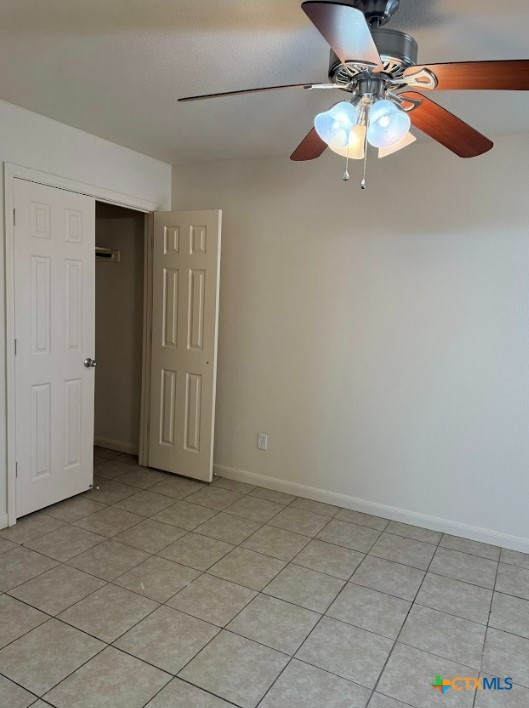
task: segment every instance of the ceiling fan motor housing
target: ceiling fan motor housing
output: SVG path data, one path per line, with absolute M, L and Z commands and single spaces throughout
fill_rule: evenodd
M 409 34 L 399 31 L 391 29 L 374 29 L 371 32 L 380 55 L 384 63 L 392 62 L 396 64 L 400 64 L 403 68 L 416 65 L 418 57 L 418 45 L 415 39 Z
M 396 77 L 403 73 L 406 68 L 417 64 L 418 54 L 418 45 L 415 39 L 406 33 L 390 29 L 372 29 L 371 33 L 381 57 L 386 72 Z M 354 61 L 348 62 L 345 66 L 331 49 L 329 68 L 329 77 L 331 81 L 340 84 L 348 84 L 357 75 L 366 71 L 366 65 Z

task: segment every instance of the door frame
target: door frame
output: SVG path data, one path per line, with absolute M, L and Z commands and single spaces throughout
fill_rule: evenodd
M 15 414 L 16 407 L 15 368 L 15 305 L 14 274 L 15 270 L 14 227 L 13 219 L 15 178 L 91 197 L 98 201 L 131 209 L 146 214 L 163 209 L 162 205 L 141 198 L 21 166 L 12 163 L 4 162 L 4 197 L 5 261 L 6 335 L 6 453 L 7 475 L 7 513 L 9 526 L 16 524 L 16 437 Z M 144 321 L 143 354 L 144 358 L 142 390 L 142 396 L 148 383 L 145 379 L 146 372 L 145 361 L 150 343 L 151 313 L 148 309 L 150 298 L 149 289 L 152 282 L 147 270 L 150 259 L 148 252 L 151 244 L 150 225 L 152 218 L 146 217 L 145 222 L 145 268 L 146 276 L 144 286 Z M 140 452 L 141 456 L 147 422 L 144 418 L 145 407 L 141 405 Z
M 143 317 L 142 379 L 140 405 L 140 428 L 138 458 L 139 465 L 148 466 L 149 458 L 150 410 L 151 382 L 152 336 L 153 306 L 153 268 L 154 222 L 154 209 L 145 217 L 144 254 L 144 292 Z

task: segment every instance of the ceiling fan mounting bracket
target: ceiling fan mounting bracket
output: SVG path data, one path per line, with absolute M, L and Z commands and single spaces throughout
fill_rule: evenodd
M 349 0 L 348 4 L 359 10 L 363 13 L 370 28 L 375 29 L 385 25 L 399 8 L 400 0 Z

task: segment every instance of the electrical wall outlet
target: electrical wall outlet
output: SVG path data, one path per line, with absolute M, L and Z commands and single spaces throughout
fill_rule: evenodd
M 261 450 L 266 451 L 267 450 L 268 442 L 268 438 L 267 434 L 261 433 L 259 433 L 257 437 L 257 448 Z

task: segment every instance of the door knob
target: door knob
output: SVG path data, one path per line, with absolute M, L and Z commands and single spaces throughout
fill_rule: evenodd
M 84 366 L 87 368 L 92 368 L 96 367 L 96 361 L 90 358 L 86 358 L 84 361 Z

